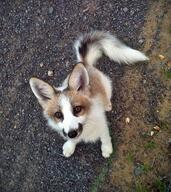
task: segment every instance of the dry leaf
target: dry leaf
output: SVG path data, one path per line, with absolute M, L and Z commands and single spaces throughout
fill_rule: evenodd
M 160 54 L 157 56 L 161 59 L 159 60 L 164 60 L 166 58 L 162 55 Z
M 154 129 L 154 130 L 159 131 L 160 131 L 160 127 L 159 126 L 155 126 Z

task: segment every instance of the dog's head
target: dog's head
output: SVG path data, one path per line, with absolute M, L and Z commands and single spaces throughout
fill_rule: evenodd
M 83 129 L 83 126 L 87 118 L 90 108 L 91 104 L 89 88 L 89 77 L 86 69 L 83 64 L 77 64 L 74 68 L 68 79 L 68 85 L 66 89 L 61 89 L 55 88 L 43 81 L 36 78 L 30 78 L 30 85 L 33 92 L 43 109 L 44 113 L 46 117 L 51 123 L 50 123 L 53 127 L 58 129 L 62 132 L 65 137 L 74 138 L 78 138 L 81 133 Z

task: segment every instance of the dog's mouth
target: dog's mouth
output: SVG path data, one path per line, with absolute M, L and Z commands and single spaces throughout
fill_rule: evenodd
M 79 123 L 78 133 L 77 137 L 79 137 L 81 134 L 83 130 L 83 125 Z
M 83 130 L 83 126 L 80 122 L 77 130 L 74 129 L 68 132 L 68 135 L 64 130 L 63 128 L 63 135 L 68 138 L 70 139 L 74 139 L 79 137 L 81 134 Z

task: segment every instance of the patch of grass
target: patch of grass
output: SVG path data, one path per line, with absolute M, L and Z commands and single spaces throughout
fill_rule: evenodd
M 162 192 L 166 192 L 167 188 L 167 187 L 164 181 L 163 181 L 159 178 L 157 178 L 154 183 L 154 186 L 157 191 Z
M 168 130 L 169 128 L 169 127 L 168 123 L 167 123 L 163 121 L 159 121 L 158 124 L 159 127 L 163 130 Z
M 142 165 L 141 164 L 142 171 L 145 173 L 149 172 L 152 168 L 151 167 L 149 164 L 145 163 Z
M 134 158 L 132 153 L 130 152 L 129 152 L 126 157 L 126 160 L 130 163 L 132 163 Z
M 171 78 L 171 71 L 169 70 L 165 70 L 165 76 L 168 80 L 169 79 Z
M 139 175 L 146 174 L 148 172 L 152 170 L 152 168 L 149 164 L 145 163 L 143 164 L 141 164 L 136 167 L 134 171 L 134 174 L 137 176 L 141 176 Z
M 171 79 L 171 70 L 166 67 L 163 67 L 162 69 L 164 76 L 166 80 Z
M 148 132 L 147 131 L 145 132 L 146 131 L 143 132 L 139 135 L 143 138 L 148 138 L 149 136 Z
M 97 176 L 95 181 L 92 186 L 90 190 L 92 192 L 97 192 L 100 184 L 104 183 L 104 181 L 108 171 L 108 168 L 107 167 L 103 167 L 103 168 L 98 176 Z
M 139 182 L 137 182 L 135 187 L 135 191 L 138 192 L 148 192 L 148 189 Z
M 150 141 L 144 145 L 145 149 L 147 150 L 151 150 L 156 148 L 156 143 L 154 141 Z
M 90 190 L 88 191 L 93 192 L 97 192 L 100 187 L 101 186 L 103 185 L 108 174 L 109 168 L 111 167 L 113 160 L 115 156 L 115 152 L 116 150 L 114 141 L 112 141 L 113 145 L 113 152 L 110 157 L 107 161 L 107 165 L 106 165 L 103 167 L 102 168 L 99 175 L 96 177 L 93 183 L 90 187 Z M 111 139 L 114 140 L 114 138 Z

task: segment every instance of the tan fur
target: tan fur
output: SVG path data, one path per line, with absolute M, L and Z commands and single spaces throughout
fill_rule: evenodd
M 82 108 L 81 112 L 77 115 L 79 116 L 84 115 L 88 113 L 90 108 L 90 102 L 88 98 L 88 97 L 83 94 L 79 93 L 76 91 L 69 91 L 69 90 L 61 94 L 63 94 L 69 97 L 72 105 L 72 107 L 79 106 L 83 107 Z M 44 102 L 40 101 L 39 102 L 44 110 L 48 116 L 57 122 L 61 121 L 55 117 L 55 113 L 58 111 L 61 111 L 60 107 L 58 103 L 59 101 L 60 93 L 56 93 L 51 99 Z
M 89 78 L 89 85 L 85 88 L 84 93 L 85 94 L 90 96 L 91 97 L 96 97 L 97 95 L 101 97 L 101 100 L 106 110 L 111 110 L 111 104 L 110 99 L 107 94 L 103 82 L 102 84 L 101 73 L 99 70 L 92 66 L 85 64 L 84 65 L 84 66 L 87 71 Z M 76 64 L 71 74 L 74 72 L 79 73 L 80 69 L 81 71 L 82 69 L 83 64 L 81 63 L 77 63 L 79 64 Z M 72 87 L 72 84 L 75 84 L 75 76 L 70 75 L 72 76 L 69 79 L 70 87 Z
M 106 108 L 108 108 L 111 104 L 110 100 L 107 95 L 104 85 L 103 85 L 99 70 L 91 66 L 88 66 L 87 69 L 90 80 L 90 92 L 92 97 L 93 95 L 93 97 L 97 95 L 99 95 L 100 96 L 105 107 Z
M 50 117 L 57 122 L 60 122 L 61 120 L 55 117 L 55 113 L 59 111 L 61 111 L 60 107 L 58 103 L 59 99 L 58 99 L 60 95 L 61 94 L 55 94 L 51 99 L 47 101 L 42 103 L 42 105 L 41 105 L 43 109 L 49 117 Z
M 82 92 L 82 94 L 77 92 L 78 91 L 68 91 L 67 94 L 70 98 L 72 106 L 74 107 L 75 106 L 81 106 L 83 108 L 82 111 L 77 115 L 79 116 L 83 115 L 88 114 L 90 108 L 90 104 L 91 104 L 89 99 L 88 98 L 84 93 L 84 96 Z

